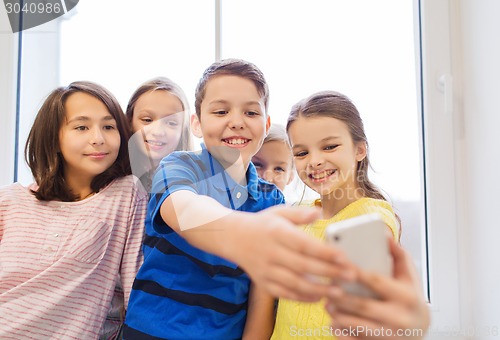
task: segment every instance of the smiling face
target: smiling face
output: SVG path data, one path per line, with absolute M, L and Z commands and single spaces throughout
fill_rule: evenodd
M 115 120 L 106 107 L 100 100 L 88 94 L 81 92 L 75 92 L 68 97 L 65 104 L 65 120 L 60 128 L 59 135 L 59 146 L 63 159 L 64 177 L 68 183 L 79 182 L 89 186 L 93 178 L 108 169 L 116 160 L 119 152 L 120 144 L 120 136 Z
M 208 151 L 221 162 L 223 166 L 227 167 L 235 163 L 240 157 L 246 167 L 247 167 L 252 157 L 260 148 L 269 128 L 269 119 L 265 112 L 264 102 L 252 81 L 242 77 L 230 75 L 220 75 L 209 80 L 206 85 L 205 95 L 200 107 L 200 118 L 192 116 L 192 128 L 195 135 L 203 140 Z
M 366 155 L 366 143 L 360 143 L 354 144 L 347 125 L 340 120 L 328 117 L 314 116 L 316 117 L 300 117 L 289 126 L 288 132 L 291 141 L 295 164 L 300 179 L 309 187 L 320 194 L 324 198 L 332 196 L 340 200 L 356 199 L 359 195 L 356 174 L 357 165 Z
M 132 128 L 134 133 L 139 133 L 137 140 L 143 141 L 140 146 L 142 152 L 149 156 L 156 163 L 176 149 L 179 143 L 181 136 L 184 116 L 182 104 L 178 97 L 164 90 L 157 90 L 144 93 L 137 100 L 134 107 L 132 122 Z
M 293 162 L 291 150 L 287 143 L 282 141 L 270 141 L 263 144 L 261 148 L 252 159 L 252 161 L 260 177 L 269 182 L 275 184 L 282 192 L 293 178 Z

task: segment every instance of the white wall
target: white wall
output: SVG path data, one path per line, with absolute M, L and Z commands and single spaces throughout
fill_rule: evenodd
M 500 208 L 500 143 L 499 139 L 500 113 L 500 0 L 461 0 L 461 15 L 462 19 L 463 85 L 464 141 L 462 150 L 464 157 L 462 165 L 465 171 L 464 182 L 466 197 L 463 197 L 468 214 L 466 222 L 468 226 L 462 235 L 470 238 L 460 249 L 462 256 L 470 257 L 468 273 L 462 276 L 466 280 L 471 280 L 471 302 L 464 301 L 463 306 L 471 309 L 473 323 L 479 331 L 475 339 L 498 339 L 500 335 L 500 271 L 497 266 L 500 259 L 500 219 L 498 215 Z
M 431 305 L 433 322 L 427 339 L 464 339 L 483 340 L 500 338 L 500 271 L 497 264 L 500 259 L 500 220 L 496 213 L 500 208 L 500 181 L 498 177 L 500 166 L 499 136 L 500 117 L 500 0 L 430 0 L 421 2 L 432 9 L 424 12 L 424 19 L 437 13 L 436 9 L 449 7 L 432 21 L 435 25 L 423 29 L 424 38 L 440 36 L 439 39 L 429 39 L 434 45 L 428 46 L 423 58 L 429 72 L 423 76 L 432 79 L 427 84 L 425 95 L 431 93 L 440 75 L 448 72 L 452 75 L 454 100 L 451 112 L 446 112 L 444 93 L 441 97 L 427 95 L 427 112 L 432 120 L 429 129 L 439 128 L 444 137 L 451 127 L 452 137 L 432 142 L 428 157 L 443 168 L 448 167 L 451 156 L 455 165 L 446 170 L 454 182 L 451 204 L 456 206 L 452 224 L 435 223 L 430 231 L 430 249 L 433 253 L 430 259 L 431 274 L 431 288 L 438 288 Z M 428 210 L 440 218 L 448 213 L 449 202 L 445 200 L 433 200 Z M 442 68 L 446 63 L 446 58 L 450 58 L 451 68 Z M 439 182 L 430 183 L 430 191 L 439 186 Z M 437 54 L 432 53 L 440 48 L 445 50 Z M 442 143 L 454 143 L 451 148 Z M 453 278 L 447 274 L 450 269 L 453 273 Z M 442 193 L 434 192 L 433 197 Z
M 14 176 L 14 151 L 15 129 L 16 94 L 17 74 L 17 50 L 18 34 L 13 34 L 5 10 L 1 10 L 2 4 L 0 8 L 0 98 L 0 163 L 1 167 L 0 172 L 0 186 L 12 183 Z

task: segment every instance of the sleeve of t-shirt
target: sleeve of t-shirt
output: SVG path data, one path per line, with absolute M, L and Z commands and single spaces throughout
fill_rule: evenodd
M 284 195 L 283 195 L 280 190 L 278 194 L 277 196 L 278 196 L 276 200 L 275 205 L 284 204 L 286 203 Z
M 180 151 L 172 153 L 162 160 L 153 178 L 152 185 L 152 189 L 150 201 L 148 205 L 148 218 L 153 224 L 154 229 L 160 233 L 167 233 L 173 230 L 165 224 L 160 214 L 160 208 L 166 198 L 176 191 L 187 190 L 197 194 L 198 190 L 197 185 L 199 184 L 200 170 L 196 163 L 187 152 Z
M 384 201 L 377 201 L 376 204 L 368 204 L 364 205 L 365 213 L 377 213 L 382 219 L 390 230 L 392 234 L 395 241 L 398 242 L 399 238 L 399 223 L 391 206 L 388 202 Z

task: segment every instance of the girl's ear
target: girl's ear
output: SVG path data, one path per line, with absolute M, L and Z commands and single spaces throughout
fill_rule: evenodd
M 199 119 L 196 114 L 192 114 L 191 117 L 190 122 L 191 128 L 193 135 L 197 137 L 198 138 L 203 138 L 202 132 L 201 129 L 201 123 Z
M 356 146 L 356 159 L 358 162 L 363 160 L 367 155 L 367 146 L 366 142 L 358 142 Z
M 266 137 L 269 131 L 269 129 L 271 125 L 271 120 L 269 115 L 268 114 L 266 121 Z

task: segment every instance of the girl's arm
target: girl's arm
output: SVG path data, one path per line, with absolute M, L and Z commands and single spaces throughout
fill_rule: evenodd
M 421 286 L 410 256 L 399 246 L 391 238 L 389 242 L 394 261 L 394 277 L 391 278 L 376 274 L 358 270 L 357 277 L 358 281 L 371 289 L 380 296 L 380 300 L 359 297 L 337 290 L 337 296 L 329 299 L 326 307 L 333 320 L 333 327 L 337 334 L 341 334 L 343 329 L 346 335 L 352 334 L 347 331 L 354 329 L 360 331 L 354 339 L 394 339 L 395 335 L 403 333 L 405 339 L 423 339 L 430 322 L 429 310 L 421 289 Z M 353 338 L 341 336 L 337 339 Z M 370 328 L 374 331 L 364 331 Z
M 250 288 L 249 303 L 247 317 L 242 340 L 252 340 L 254 339 L 259 340 L 270 339 L 274 328 L 275 319 L 274 310 L 275 299 L 267 293 L 264 289 L 260 288 L 253 283 Z

